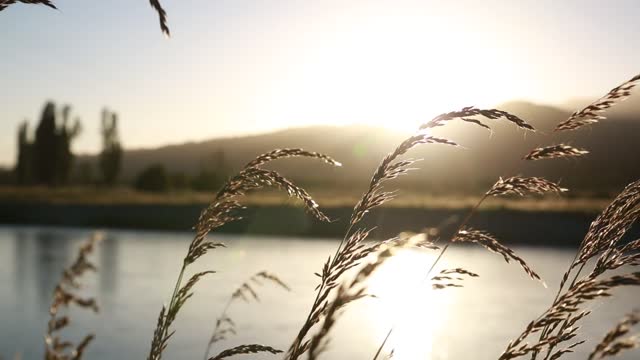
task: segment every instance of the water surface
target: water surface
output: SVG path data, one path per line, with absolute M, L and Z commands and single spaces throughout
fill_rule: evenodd
M 480 278 L 465 281 L 465 288 L 434 292 L 420 282 L 434 257 L 433 253 L 411 251 L 400 254 L 374 276 L 369 289 L 379 298 L 363 300 L 348 307 L 334 330 L 326 359 L 370 359 L 390 326 L 395 323 L 396 332 L 390 344 L 395 348 L 395 359 L 496 359 L 512 337 L 517 336 L 531 319 L 537 316 L 548 306 L 556 292 L 559 278 L 574 255 L 570 250 L 519 247 L 515 249 L 547 282 L 548 288 L 528 279 L 517 265 L 504 263 L 501 257 L 474 247 L 452 248 L 443 258 L 442 267 L 463 267 L 480 274 Z M 183 310 L 175 325 L 177 330 L 167 351 L 166 359 L 200 359 L 215 320 L 232 291 L 248 277 L 257 271 L 266 270 L 276 273 L 293 288 L 290 293 L 268 286 L 260 288 L 260 303 L 235 303 L 228 312 L 237 324 L 238 335 L 218 344 L 217 350 L 245 343 L 260 343 L 286 349 L 299 328 L 313 299 L 317 279 L 314 275 L 337 246 L 336 240 L 231 236 L 217 236 L 229 248 L 216 250 L 200 260 L 192 271 L 212 269 L 218 272 L 197 285 L 196 294 Z M 89 349 L 86 359 L 142 359 L 146 357 L 159 309 L 169 297 L 191 234 L 187 233 L 110 231 L 93 256 L 100 272 L 85 277 L 84 293 L 97 296 L 102 312 L 72 311 L 73 325 L 64 335 L 76 340 L 89 331 L 95 332 L 96 339 Z M 91 230 L 39 227 L 0 227 L 0 355 L 10 359 L 17 352 L 25 359 L 42 359 L 43 338 L 52 291 L 63 268 L 73 261 L 78 245 L 91 234 Z M 583 338 L 597 342 L 611 326 L 638 303 L 636 292 L 625 290 L 609 303 L 598 303 L 591 308 L 596 312 L 585 323 Z M 583 359 L 593 345 L 588 345 L 568 359 Z M 620 359 L 636 359 L 631 353 Z

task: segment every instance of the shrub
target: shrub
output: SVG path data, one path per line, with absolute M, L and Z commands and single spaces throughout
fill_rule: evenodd
M 166 171 L 164 166 L 160 164 L 155 164 L 148 167 L 140 173 L 137 177 L 135 181 L 134 186 L 137 190 L 149 192 L 167 192 L 169 189 L 169 179 Z

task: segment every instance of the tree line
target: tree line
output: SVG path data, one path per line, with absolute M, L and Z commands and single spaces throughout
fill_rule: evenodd
M 217 150 L 201 162 L 199 171 L 194 176 L 189 176 L 182 172 L 171 173 L 166 169 L 164 165 L 158 163 L 152 164 L 141 171 L 135 179 L 133 183 L 134 188 L 141 191 L 156 192 L 181 191 L 185 190 L 204 191 L 210 192 L 218 190 L 224 183 L 231 170 L 226 161 L 223 150 Z
M 29 130 L 29 124 L 27 120 L 20 124 L 17 136 L 18 152 L 15 170 L 15 182 L 19 185 L 34 185 L 57 186 L 68 185 L 71 181 L 74 165 L 74 155 L 71 148 L 72 143 L 80 134 L 82 130 L 80 118 L 76 116 L 71 120 L 72 109 L 71 105 L 63 105 L 59 110 L 54 102 L 50 101 L 45 104 L 38 124 L 33 135 Z M 102 149 L 99 156 L 98 166 L 101 176 L 100 183 L 110 186 L 115 185 L 122 166 L 122 157 L 123 151 L 118 132 L 118 118 L 117 114 L 106 109 L 102 111 L 101 124 Z
M 118 129 L 119 119 L 116 113 L 105 108 L 101 114 L 101 124 L 100 131 L 102 146 L 96 162 L 92 164 L 88 161 L 77 163 L 72 148 L 72 144 L 82 132 L 81 119 L 77 116 L 73 116 L 72 107 L 67 104 L 60 106 L 49 100 L 45 105 L 35 131 L 31 132 L 28 119 L 19 125 L 17 136 L 17 159 L 12 182 L 22 186 L 38 185 L 51 187 L 72 185 L 98 185 L 112 187 L 118 183 L 123 163 L 123 150 Z M 200 170 L 192 176 L 182 173 L 169 173 L 162 164 L 151 164 L 140 172 L 130 184 L 137 190 L 155 192 L 164 192 L 178 190 L 212 191 L 218 188 L 226 179 L 226 175 L 229 171 L 223 151 L 219 150 L 201 162 Z

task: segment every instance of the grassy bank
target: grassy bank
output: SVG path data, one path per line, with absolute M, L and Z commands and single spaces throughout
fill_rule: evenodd
M 0 224 L 31 224 L 44 225 L 166 230 L 190 230 L 202 209 L 202 204 L 118 204 L 8 203 L 2 202 L 0 206 Z M 493 208 L 480 211 L 470 224 L 475 227 L 488 228 L 507 243 L 548 246 L 576 246 L 595 215 L 584 211 L 569 211 L 563 212 L 543 210 L 527 211 L 505 208 Z M 283 204 L 277 205 L 263 205 L 250 206 L 243 213 L 244 219 L 224 226 L 219 231 L 224 233 L 337 238 L 343 233 L 352 210 L 352 207 L 325 207 L 325 212 L 333 221 L 329 223 L 321 223 L 308 216 L 301 207 Z M 377 238 L 387 238 L 403 231 L 420 231 L 428 227 L 442 226 L 444 233 L 454 230 L 448 224 L 454 224 L 462 218 L 467 209 L 385 207 L 374 212 L 366 220 L 367 225 L 376 228 L 371 235 Z M 523 233 L 522 228 L 531 229 Z
M 34 204 L 83 205 L 194 205 L 204 206 L 210 202 L 214 193 L 186 191 L 182 192 L 156 193 L 141 192 L 128 188 L 70 187 L 53 188 L 0 186 L 0 204 Z M 601 211 L 612 199 L 607 198 L 559 196 L 549 196 L 542 198 L 524 198 L 520 197 L 504 198 L 490 198 L 484 201 L 483 209 L 506 209 L 522 211 L 580 212 L 593 213 Z M 457 194 L 439 195 L 421 192 L 403 191 L 391 202 L 384 204 L 384 208 L 437 209 L 445 209 L 450 210 L 467 209 L 477 203 L 479 196 L 473 196 Z M 364 190 L 360 189 L 309 189 L 322 208 L 352 207 L 358 201 Z M 245 203 L 251 206 L 296 206 L 296 202 L 277 191 L 264 190 L 256 194 L 249 194 Z
M 201 211 L 211 199 L 212 194 L 191 192 L 160 194 L 143 193 L 127 189 L 71 188 L 25 188 L 0 187 L 0 223 L 140 229 L 171 230 L 190 230 Z M 540 199 L 506 198 L 488 199 L 472 222 L 472 226 L 490 229 L 507 243 L 534 245 L 575 246 L 587 229 L 590 222 L 608 200 L 601 199 L 548 197 Z M 316 237 L 340 237 L 343 233 L 355 202 L 355 197 L 346 191 L 342 196 L 320 191 L 317 197 L 322 208 L 333 221 L 329 223 L 321 223 L 308 216 L 300 204 L 272 191 L 249 196 L 243 220 L 225 225 L 220 232 L 243 234 Z M 375 228 L 373 235 L 379 238 L 393 236 L 402 231 L 420 231 L 430 227 L 441 227 L 446 234 L 448 225 L 463 216 L 477 199 L 473 197 L 455 197 L 407 194 L 373 212 L 367 220 L 367 225 Z M 534 229 L 525 233 L 518 231 L 523 228 Z

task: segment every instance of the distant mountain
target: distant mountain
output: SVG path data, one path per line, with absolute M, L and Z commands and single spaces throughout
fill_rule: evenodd
M 555 107 L 519 101 L 502 104 L 497 107 L 515 114 L 530 122 L 538 132 L 524 132 L 505 120 L 487 121 L 494 129 L 491 133 L 470 123 L 455 122 L 436 130 L 436 134 L 458 142 L 465 148 L 457 148 L 441 145 L 423 145 L 409 153 L 407 157 L 423 159 L 418 165 L 421 169 L 402 179 L 403 185 L 433 193 L 477 192 L 487 188 L 500 176 L 509 176 L 518 174 L 543 176 L 553 180 L 561 180 L 563 185 L 573 189 L 597 194 L 620 190 L 626 183 L 640 178 L 640 143 L 637 139 L 640 133 L 640 102 L 629 100 L 611 112 L 609 119 L 579 131 L 557 133 L 553 132 L 555 125 L 570 116 L 569 106 Z M 236 170 L 257 155 L 275 148 L 298 147 L 329 154 L 345 164 L 342 168 L 333 168 L 313 161 L 296 159 L 276 162 L 272 167 L 290 177 L 311 185 L 334 186 L 358 186 L 358 192 L 369 179 L 373 171 L 385 154 L 392 150 L 406 135 L 383 128 L 364 126 L 316 126 L 290 129 L 262 135 L 220 139 L 125 152 L 123 176 L 129 181 L 145 167 L 153 163 L 162 163 L 172 172 L 195 173 L 211 159 L 213 153 L 222 150 L 231 169 Z M 534 147 L 555 144 L 562 142 L 589 149 L 592 153 L 582 159 L 563 159 L 529 162 L 520 159 Z M 580 107 L 590 102 L 580 102 Z
M 211 167 L 214 154 L 223 150 L 225 162 L 235 171 L 259 154 L 278 148 L 289 147 L 300 147 L 310 150 L 324 152 L 334 156 L 351 169 L 358 169 L 363 163 L 367 165 L 379 160 L 385 151 L 401 140 L 402 135 L 393 133 L 386 129 L 371 127 L 356 127 L 314 126 L 303 128 L 295 128 L 259 135 L 240 137 L 212 139 L 207 141 L 165 146 L 153 149 L 130 150 L 125 152 L 123 163 L 123 175 L 125 179 L 131 179 L 145 167 L 153 163 L 161 163 L 171 172 L 182 172 L 193 175 L 203 167 Z M 336 170 L 319 162 L 289 158 L 287 161 L 275 161 L 273 168 L 282 170 L 295 178 L 316 182 L 316 176 L 328 178 L 317 181 L 329 181 L 337 176 Z

